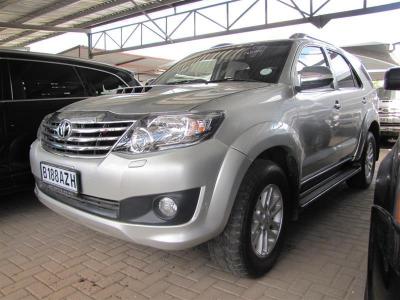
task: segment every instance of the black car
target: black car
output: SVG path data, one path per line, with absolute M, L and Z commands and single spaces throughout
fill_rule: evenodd
M 44 116 L 69 104 L 89 97 L 102 95 L 116 92 L 118 88 L 141 85 L 130 71 L 108 65 L 90 61 L 59 56 L 17 51 L 0 50 L 0 184 L 0 194 L 4 194 L 30 185 L 33 181 L 29 167 L 29 146 L 35 140 L 37 130 Z
M 367 284 L 366 290 L 365 299 L 371 300 L 400 299 L 400 140 L 398 140 L 394 147 L 381 163 L 378 173 L 376 183 L 374 199 L 374 204 L 372 208 L 369 248 Z M 400 68 L 392 68 L 385 75 L 385 88 L 389 90 L 400 90 Z

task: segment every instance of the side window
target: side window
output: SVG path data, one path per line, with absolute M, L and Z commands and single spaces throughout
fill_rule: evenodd
M 355 80 L 353 72 L 351 68 L 348 63 L 343 56 L 333 51 L 329 50 L 328 49 L 328 54 L 330 58 L 331 62 L 331 68 L 336 78 L 338 86 L 338 88 L 350 88 L 359 87 L 359 83 Z
M 310 77 L 312 81 L 316 76 L 324 75 L 328 70 L 329 72 L 327 60 L 322 48 L 315 46 L 310 46 L 303 48 L 298 58 L 296 67 L 297 71 L 298 82 L 305 80 Z M 333 84 L 331 83 L 324 86 L 318 86 L 318 88 L 333 88 Z M 311 89 L 314 87 L 310 87 L 306 89 Z
M 119 71 L 115 74 L 128 84 L 128 86 L 139 86 L 141 85 L 136 79 L 134 76 L 134 74 L 126 71 Z
M 126 84 L 117 77 L 109 73 L 104 72 L 96 70 L 85 68 L 78 68 L 80 74 L 87 84 L 87 89 L 90 96 L 98 96 L 102 95 L 115 94 L 118 88 L 126 87 Z
M 72 66 L 64 65 L 60 64 L 28 61 L 10 60 L 9 62 L 13 91 L 14 100 L 35 99 L 57 98 L 78 97 L 84 96 L 84 88 L 77 74 Z
M 9 78 L 8 74 L 8 70 L 7 61 L 1 60 L 0 58 L 0 101 L 3 100 L 11 100 L 11 91 Z
M 328 67 L 326 59 L 324 54 L 323 53 L 321 48 L 312 46 L 313 47 L 305 47 L 302 51 L 298 59 L 297 64 L 297 70 L 298 74 L 301 74 L 301 71 L 306 67 L 321 66 Z

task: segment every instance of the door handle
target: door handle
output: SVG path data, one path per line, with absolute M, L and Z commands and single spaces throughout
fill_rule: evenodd
M 340 109 L 341 107 L 341 106 L 338 100 L 336 100 L 334 106 L 335 109 Z
M 367 101 L 366 97 L 363 97 L 362 99 L 362 103 L 365 104 L 367 103 Z

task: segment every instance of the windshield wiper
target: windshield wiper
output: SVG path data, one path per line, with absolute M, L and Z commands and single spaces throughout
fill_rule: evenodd
M 214 83 L 230 81 L 235 82 L 263 82 L 263 81 L 252 79 L 241 79 L 227 78 L 223 78 L 225 79 L 221 79 L 206 81 L 209 83 Z
M 184 80 L 167 83 L 165 84 L 170 85 L 186 84 L 197 83 L 209 83 L 228 82 L 226 81 L 233 82 L 263 82 L 263 81 L 251 79 L 241 79 L 227 78 L 223 78 L 225 79 L 208 80 L 202 79 Z
M 182 80 L 173 82 L 165 83 L 168 85 L 174 85 L 183 84 L 200 83 L 206 83 L 210 82 L 204 79 L 193 79 L 191 80 Z

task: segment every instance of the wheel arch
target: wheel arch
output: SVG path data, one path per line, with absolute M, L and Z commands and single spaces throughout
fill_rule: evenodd
M 376 160 L 380 159 L 379 158 L 380 146 L 380 129 L 379 125 L 377 121 L 373 121 L 370 125 L 368 129 L 368 132 L 371 132 L 374 136 L 376 144 Z
M 263 151 L 254 159 L 253 164 L 257 159 L 269 160 L 275 163 L 282 168 L 288 179 L 288 183 L 290 187 L 290 199 L 291 207 L 290 207 L 292 218 L 295 219 L 297 218 L 298 210 L 298 199 L 299 191 L 300 173 L 300 169 L 299 164 L 294 154 L 289 147 L 282 145 L 278 145 L 269 148 Z

